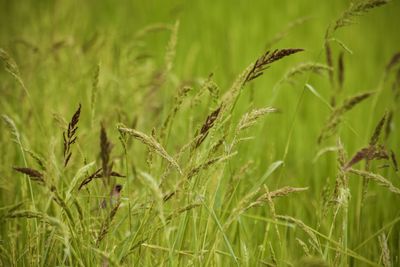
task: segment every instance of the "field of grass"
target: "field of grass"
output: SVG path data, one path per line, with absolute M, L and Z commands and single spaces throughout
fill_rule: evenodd
M 186 1 L 182 0 L 160 1 L 1 0 L 0 5 L 0 211 L 0 266 L 386 266 L 400 266 L 400 175 L 397 162 L 400 155 L 400 33 L 400 1 L 373 0 L 355 1 L 237 1 Z

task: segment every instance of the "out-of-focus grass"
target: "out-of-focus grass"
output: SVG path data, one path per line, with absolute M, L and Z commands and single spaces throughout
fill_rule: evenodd
M 399 196 L 370 181 L 365 201 L 361 201 L 363 184 L 361 176 L 349 175 L 349 203 L 338 208 L 332 196 L 338 171 L 337 141 L 340 137 L 349 159 L 361 148 L 367 145 L 375 126 L 386 110 L 392 110 L 391 134 L 384 144 L 399 156 L 398 110 L 392 87 L 396 70 L 384 78 L 385 68 L 392 56 L 399 51 L 400 36 L 398 30 L 400 6 L 399 1 L 393 1 L 355 19 L 355 24 L 338 30 L 334 36 L 350 49 L 351 54 L 336 42 L 331 42 L 336 68 L 338 53 L 344 52 L 344 86 L 339 101 L 358 93 L 373 90 L 378 92 L 345 115 L 338 134 L 319 145 L 317 139 L 331 111 L 327 105 L 333 92 L 327 75 L 306 74 L 297 76 L 292 83 L 279 83 L 287 71 L 304 62 L 325 63 L 324 38 L 326 30 L 349 5 L 348 1 L 313 2 L 309 1 L 163 1 L 0 1 L 0 45 L 17 63 L 25 91 L 1 62 L 0 81 L 0 111 L 14 122 L 24 149 L 38 153 L 45 161 L 45 179 L 55 185 L 63 200 L 70 188 L 76 203 L 67 203 L 75 218 L 74 226 L 65 215 L 66 211 L 51 199 L 50 188 L 28 183 L 29 179 L 11 169 L 14 165 L 38 169 L 34 159 L 14 142 L 10 124 L 0 123 L 1 259 L 3 265 L 156 265 L 217 265 L 298 264 L 307 253 L 302 249 L 301 242 L 305 243 L 313 260 L 332 265 L 384 264 L 378 236 L 385 233 L 393 267 L 399 264 Z M 302 48 L 306 51 L 275 63 L 260 77 L 246 86 L 226 124 L 211 132 L 204 145 L 178 160 L 185 175 L 211 158 L 222 156 L 219 162 L 201 170 L 170 202 L 162 203 L 159 196 L 170 192 L 182 178 L 176 173 L 167 171 L 166 182 L 158 187 L 169 165 L 137 140 L 128 140 L 128 150 L 124 151 L 116 125 L 121 122 L 150 136 L 154 128 L 155 138 L 173 158 L 178 157 L 180 148 L 192 139 L 219 102 L 207 92 L 198 96 L 211 72 L 222 96 L 245 68 L 267 50 L 277 48 Z M 96 211 L 98 200 L 109 194 L 95 178 L 82 192 L 70 187 L 74 176 L 80 181 L 101 166 L 99 141 L 100 121 L 104 124 L 114 148 L 111 155 L 116 171 L 126 174 L 127 178 L 116 178 L 123 186 L 121 204 L 104 239 L 96 247 L 96 241 L 111 211 Z M 241 136 L 254 138 L 234 147 L 232 151 L 228 149 L 236 124 L 245 112 L 268 106 L 276 107 L 282 112 L 262 118 Z M 230 226 L 225 226 L 232 216 L 265 192 L 263 187 L 253 188 L 261 181 L 271 192 L 283 186 L 309 187 L 307 191 L 280 198 L 240 213 Z M 62 133 L 79 103 L 83 106 L 70 166 L 63 168 Z M 381 161 L 367 170 L 382 174 L 397 187 L 399 177 L 387 161 Z M 91 108 L 94 72 L 100 66 L 98 90 L 93 112 Z M 169 126 L 164 131 L 162 125 L 176 103 L 183 100 Z M 165 72 L 166 52 L 172 59 L 172 67 L 159 87 L 160 74 Z M 226 137 L 216 154 L 208 154 L 211 147 L 225 133 Z M 171 44 L 171 28 L 179 21 L 176 47 Z M 290 216 L 302 221 L 314 230 L 302 231 L 301 224 L 278 215 Z M 81 177 L 75 176 L 79 168 L 96 161 Z M 330 196 L 326 215 L 322 215 L 324 194 Z M 186 97 L 176 95 L 183 86 L 192 87 Z M 334 151 L 315 157 L 325 147 L 335 147 Z M 14 218 L 19 214 L 32 216 L 37 219 Z M 11 206 L 22 201 L 24 205 L 10 211 Z M 308 89 L 314 87 L 321 99 Z M 311 232 L 315 234 L 320 246 L 314 242 Z M 364 162 L 354 166 L 364 170 Z M 79 220 L 79 204 L 84 212 Z M 266 171 L 276 166 L 271 174 Z

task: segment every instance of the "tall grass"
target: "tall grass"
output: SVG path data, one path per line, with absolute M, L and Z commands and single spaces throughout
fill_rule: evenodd
M 398 208 L 400 189 L 398 171 L 398 105 L 400 93 L 400 59 L 392 38 L 384 41 L 391 50 L 377 60 L 371 55 L 359 62 L 351 55 L 358 52 L 341 32 L 358 33 L 364 25 L 353 25 L 362 15 L 368 17 L 379 11 L 400 7 L 397 3 L 378 0 L 366 0 L 351 5 L 331 18 L 312 37 L 317 47 L 308 47 L 306 38 L 295 41 L 289 38 L 298 28 L 319 23 L 307 13 L 290 23 L 277 22 L 275 26 L 280 29 L 266 44 L 264 40 L 235 56 L 248 63 L 234 64 L 235 76 L 228 69 L 208 67 L 206 54 L 211 50 L 220 50 L 225 56 L 237 44 L 205 47 L 200 58 L 196 57 L 196 46 L 186 49 L 190 36 L 185 15 L 160 23 L 136 26 L 136 32 L 127 34 L 123 29 L 99 30 L 85 37 L 72 19 L 74 34 L 40 39 L 39 31 L 23 37 L 9 35 L 18 22 L 0 37 L 2 67 L 0 89 L 3 122 L 0 127 L 1 162 L 0 167 L 0 219 L 1 223 L 0 262 L 2 266 L 324 266 L 399 266 L 399 215 Z M 58 12 L 56 18 L 50 15 L 36 24 L 49 29 L 58 17 L 68 16 L 62 8 L 72 10 L 67 2 L 40 5 Z M 131 20 L 122 8 L 103 6 L 97 18 L 106 19 L 107 10 L 123 17 L 115 18 L 113 26 Z M 3 5 L 16 17 L 26 13 L 25 7 L 14 3 Z M 356 68 L 366 64 L 371 77 L 362 77 Z M 205 61 L 200 73 L 193 70 L 194 61 Z M 365 55 L 384 49 L 365 46 Z M 31 2 L 29 18 L 39 18 Z M 77 14 L 91 16 L 84 6 Z M 33 25 L 23 25 L 28 29 L 35 30 Z M 213 34 L 214 28 L 203 28 Z M 287 39 L 289 45 L 279 45 Z

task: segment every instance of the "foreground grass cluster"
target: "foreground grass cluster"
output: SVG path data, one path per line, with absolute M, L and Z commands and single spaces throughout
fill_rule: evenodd
M 339 14 L 317 39 L 322 45 L 317 57 L 311 56 L 302 47 L 274 48 L 292 29 L 306 22 L 308 18 L 296 20 L 268 42 L 265 52 L 238 73 L 226 88 L 219 85 L 218 75 L 231 76 L 222 69 L 204 71 L 208 75 L 192 76 L 196 52 L 191 51 L 184 60 L 178 61 L 180 32 L 183 22 L 178 20 L 171 24 L 156 23 L 142 28 L 130 37 L 119 37 L 120 43 L 109 41 L 114 37 L 95 32 L 81 39 L 68 36 L 52 42 L 38 37 L 36 42 L 29 39 L 8 37 L 12 45 L 1 49 L 0 93 L 1 99 L 0 154 L 0 266 L 317 266 L 398 266 L 400 262 L 400 214 L 398 209 L 400 190 L 397 158 L 400 141 L 398 132 L 400 91 L 400 51 L 391 51 L 382 68 L 372 66 L 375 84 L 365 85 L 363 77 L 356 77 L 365 89 L 348 89 L 346 78 L 356 72 L 346 62 L 355 51 L 337 36 L 340 30 L 349 30 L 360 16 L 393 4 L 383 0 L 369 0 L 355 3 Z M 158 34 L 166 37 L 159 56 L 153 43 Z M 270 88 L 263 88 L 261 79 L 271 74 L 277 77 Z M 275 73 L 273 68 L 286 64 L 287 70 Z M 185 71 L 175 71 L 181 61 Z

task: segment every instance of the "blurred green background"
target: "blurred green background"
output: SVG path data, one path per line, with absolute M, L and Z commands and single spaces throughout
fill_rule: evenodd
M 113 140 L 117 143 L 117 130 L 113 128 L 118 121 L 130 124 L 137 117 L 137 128 L 149 134 L 153 127 L 158 127 L 173 104 L 173 98 L 179 86 L 188 83 L 199 89 L 199 83 L 211 74 L 223 93 L 227 90 L 240 72 L 268 49 L 287 48 L 303 48 L 305 51 L 277 62 L 260 77 L 244 90 L 233 116 L 237 121 L 243 113 L 252 109 L 271 105 L 280 109 L 282 113 L 271 115 L 250 132 L 254 139 L 239 147 L 239 154 L 232 161 L 232 168 L 243 165 L 249 158 L 255 162 L 254 177 L 260 177 L 272 162 L 284 159 L 284 167 L 268 181 L 270 189 L 286 185 L 311 187 L 306 194 L 279 201 L 276 208 L 278 214 L 290 214 L 312 225 L 316 223 L 315 211 L 318 207 L 323 187 L 329 182 L 333 186 L 336 169 L 335 155 L 328 153 L 314 162 L 315 155 L 321 148 L 335 145 L 335 139 L 318 146 L 317 138 L 331 111 L 322 101 L 303 87 L 308 82 L 328 103 L 332 92 L 327 76 L 308 74 L 296 78 L 293 84 L 286 83 L 276 86 L 287 71 L 303 61 L 325 63 L 324 38 L 327 27 L 334 22 L 351 3 L 350 1 L 268 1 L 264 0 L 240 1 L 236 0 L 222 1 L 110 1 L 81 1 L 75 0 L 43 1 L 0 0 L 0 46 L 14 58 L 30 95 L 30 100 L 3 67 L 0 73 L 0 113 L 8 115 L 14 119 L 26 145 L 43 154 L 49 153 L 49 146 L 61 147 L 61 131 L 56 125 L 53 114 L 59 114 L 68 120 L 80 102 L 83 107 L 80 130 L 82 143 L 88 142 L 82 153 L 84 158 L 90 157 L 90 152 L 98 150 L 98 122 L 105 121 Z M 367 144 L 375 125 L 387 109 L 392 108 L 391 83 L 382 82 L 385 67 L 394 53 L 400 51 L 400 1 L 392 1 L 386 5 L 357 18 L 353 25 L 338 30 L 334 36 L 348 47 L 353 53 L 346 52 L 338 43 L 332 43 L 335 65 L 339 52 L 344 51 L 345 80 L 342 99 L 357 93 L 381 88 L 381 92 L 362 103 L 345 116 L 346 120 L 339 133 L 349 156 Z M 354 247 L 399 215 L 399 198 L 379 189 L 367 199 L 364 236 L 350 238 L 350 247 Z M 2 206 L 14 203 L 13 195 L 19 183 L 12 173 L 11 166 L 22 164 L 22 158 L 12 142 L 5 125 L 0 124 L 1 151 L 0 155 L 1 197 Z M 159 29 L 140 37 L 140 32 L 150 25 L 172 25 L 179 20 L 176 53 L 170 77 L 154 98 L 146 95 L 151 74 L 163 67 L 166 48 L 171 32 Z M 167 147 L 167 151 L 175 151 L 199 128 L 205 117 L 216 105 L 211 102 L 178 114 Z M 94 67 L 101 63 L 99 93 L 96 108 L 95 127 L 90 125 L 90 92 Z M 387 144 L 400 156 L 400 142 L 398 127 L 400 121 L 397 108 L 391 126 L 393 131 Z M 351 179 L 351 203 L 358 202 L 361 180 L 355 177 Z M 390 247 L 394 256 L 400 252 L 398 226 L 391 237 Z M 356 204 L 350 206 L 350 229 L 355 229 Z M 253 249 L 259 243 L 257 235 L 264 229 L 260 226 L 247 236 L 255 239 Z M 399 175 L 384 169 L 383 174 L 389 175 L 394 184 L 399 184 Z M 135 155 L 140 166 L 144 166 L 145 158 L 137 151 Z M 253 184 L 250 176 L 240 190 L 244 192 Z M 370 249 L 379 251 L 377 244 Z
M 180 24 L 173 70 L 173 86 L 162 89 L 162 103 L 170 106 L 171 96 L 179 83 L 200 78 L 205 79 L 211 72 L 222 91 L 226 91 L 240 72 L 267 49 L 284 48 L 305 48 L 304 52 L 276 64 L 244 92 L 238 106 L 238 116 L 251 107 L 260 107 L 272 104 L 282 110 L 282 115 L 272 117 L 258 133 L 257 144 L 251 150 L 252 157 L 281 158 L 294 120 L 293 135 L 288 157 L 290 169 L 309 172 L 314 168 L 309 163 L 318 148 L 315 141 L 330 111 L 325 104 L 307 91 L 301 100 L 304 82 L 309 82 L 328 101 L 332 92 L 327 79 L 308 75 L 293 86 L 285 84 L 281 86 L 273 104 L 274 85 L 284 76 L 285 72 L 300 62 L 325 62 L 324 37 L 328 25 L 332 24 L 351 3 L 350 1 L 250 1 L 166 1 L 149 1 L 15 1 L 1 1 L 1 16 L 0 45 L 16 59 L 32 98 L 41 119 L 50 119 L 52 113 L 71 114 L 78 102 L 89 104 L 92 72 L 95 64 L 102 64 L 100 81 L 99 118 L 114 121 L 111 117 L 114 109 L 129 110 L 131 119 L 135 113 L 135 105 L 151 105 L 134 93 L 139 91 L 138 81 L 147 69 L 152 70 L 162 65 L 170 31 L 156 31 L 137 41 L 134 36 L 149 25 L 160 24 L 174 24 L 178 19 Z M 354 20 L 355 24 L 341 29 L 334 35 L 354 53 L 345 53 L 345 79 L 344 92 L 346 96 L 369 90 L 375 90 L 379 85 L 385 66 L 399 47 L 400 36 L 398 32 L 400 1 L 392 1 L 388 4 Z M 372 131 L 371 126 L 364 121 L 373 118 L 376 122 L 390 105 L 390 91 L 387 84 L 376 109 L 372 110 L 365 104 L 356 108 L 348 119 L 357 134 L 344 127 L 342 137 L 350 152 L 364 145 Z M 21 108 L 21 91 L 10 89 L 16 84 L 1 71 L 2 113 L 17 114 L 22 122 L 26 112 L 26 101 Z M 153 59 L 139 70 L 135 65 L 140 65 L 140 57 Z M 333 42 L 334 60 L 343 48 Z M 144 119 L 140 121 L 148 130 L 157 125 Z M 37 123 L 33 123 L 30 130 L 36 132 Z M 283 38 L 276 42 L 278 36 Z

